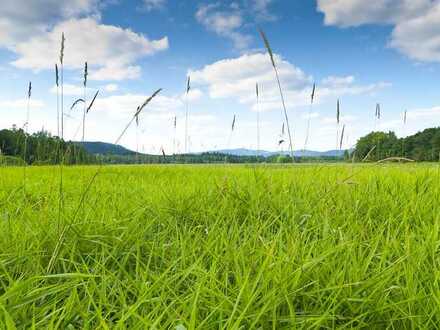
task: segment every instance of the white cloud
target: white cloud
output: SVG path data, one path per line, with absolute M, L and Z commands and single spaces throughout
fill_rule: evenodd
M 334 76 L 330 76 L 328 77 L 323 79 L 322 81 L 322 85 L 327 86 L 339 86 L 348 85 L 354 83 L 355 79 L 353 76 L 340 77 Z
M 368 24 L 387 24 L 393 26 L 393 31 L 391 35 L 391 40 L 389 45 L 412 59 L 419 61 L 427 61 L 440 62 L 440 38 L 438 37 L 440 30 L 440 0 L 375 0 L 374 2 L 361 0 L 318 0 L 317 5 L 318 10 L 324 13 L 325 17 L 325 24 L 342 27 L 357 26 Z
M 117 84 L 108 84 L 104 86 L 104 90 L 107 92 L 113 92 L 118 91 L 119 87 Z
M 373 24 L 377 23 L 384 24 L 394 24 L 419 15 L 424 13 L 431 8 L 433 0 L 375 0 L 374 2 L 362 0 L 318 0 L 317 4 L 318 10 L 324 13 L 325 17 L 325 23 L 328 25 L 335 25 L 344 27 L 353 26 L 359 26 L 365 24 Z
M 199 89 L 191 89 L 187 96 L 186 95 L 186 94 L 181 95 L 180 99 L 182 100 L 186 100 L 186 96 L 187 97 L 189 102 L 193 102 L 198 100 L 202 98 L 203 96 L 203 92 Z
M 143 4 L 145 9 L 148 11 L 150 11 L 164 8 L 166 4 L 166 0 L 143 0 Z
M 150 55 L 168 48 L 168 41 L 167 37 L 157 40 L 150 40 L 143 35 L 134 32 L 130 30 L 102 24 L 91 18 L 71 19 L 55 26 L 50 32 L 36 36 L 27 41 L 16 45 L 15 50 L 19 58 L 12 63 L 18 67 L 36 70 L 52 68 L 59 55 L 60 36 L 64 32 L 66 36 L 65 51 L 65 67 L 75 69 L 82 68 L 84 62 L 88 61 L 89 65 L 90 79 L 103 80 L 119 80 L 139 77 L 140 68 L 130 65 L 143 56 Z
M 280 97 L 271 62 L 266 54 L 258 53 L 243 55 L 237 58 L 222 60 L 206 66 L 200 70 L 194 71 L 189 73 L 194 84 L 208 88 L 210 98 L 232 98 L 257 110 L 255 102 L 255 85 L 258 81 L 261 94 L 260 111 L 267 111 L 281 108 Z M 313 79 L 299 68 L 295 66 L 275 53 L 275 60 L 277 65 L 288 108 L 309 105 Z M 355 95 L 374 92 L 389 85 L 381 83 L 366 85 L 356 85 L 354 77 L 336 77 L 332 76 L 323 80 L 322 86 L 318 84 L 316 102 L 331 96 Z
M 82 85 L 76 85 L 65 83 L 63 87 L 63 94 L 66 96 L 83 96 L 84 92 L 84 87 L 83 89 Z M 56 94 L 57 92 L 57 88 L 55 84 L 53 87 L 51 87 L 50 91 L 52 94 Z M 86 92 L 88 93 L 92 90 L 89 88 L 87 88 Z
M 126 67 L 115 65 L 117 66 L 110 65 L 98 69 L 91 72 L 89 76 L 91 80 L 101 80 L 99 81 L 113 80 L 118 81 L 128 79 L 135 79 L 140 77 L 142 71 L 140 66 L 126 66 Z
M 141 58 L 168 49 L 168 37 L 156 40 L 149 40 L 146 36 L 121 27 L 103 24 L 100 19 L 100 9 L 107 2 L 99 0 L 72 0 L 68 1 L 50 0 L 3 0 L 0 5 L 0 47 L 4 47 L 16 54 L 17 58 L 11 63 L 16 67 L 35 70 L 50 69 L 58 62 L 61 34 L 65 32 L 66 38 L 65 61 L 67 69 L 76 69 L 81 67 L 86 60 L 90 63 L 90 79 L 103 80 L 112 80 L 133 79 L 139 77 L 142 69 L 135 63 Z M 149 4 L 158 6 L 161 1 L 155 0 Z
M 0 7 L 0 45 L 13 48 L 16 43 L 27 40 L 31 37 L 45 32 L 54 24 L 62 20 L 72 17 L 88 14 L 97 15 L 98 6 L 99 0 L 71 0 L 67 1 L 51 0 L 2 0 Z
M 422 119 L 427 119 L 436 120 L 437 124 L 434 126 L 438 126 L 439 121 L 440 117 L 440 106 L 436 106 L 431 108 L 417 109 L 411 110 L 407 112 L 407 116 L 408 122 L 413 119 L 415 120 Z
M 238 31 L 244 25 L 243 17 L 237 6 L 232 6 L 226 10 L 222 10 L 218 4 L 212 4 L 200 6 L 196 14 L 197 21 L 205 26 L 208 30 L 212 31 L 221 36 L 231 39 L 237 49 L 243 49 L 249 46 L 252 39 L 252 37 Z
M 258 19 L 262 20 L 271 21 L 275 20 L 276 16 L 270 13 L 269 9 L 268 7 L 272 4 L 273 0 L 251 0 L 252 7 L 256 14 Z
M 28 104 L 28 100 L 26 99 L 18 99 L 16 100 L 0 100 L 0 108 L 9 109 L 19 109 L 26 110 Z M 34 109 L 39 109 L 45 106 L 44 102 L 40 100 L 31 99 L 29 102 L 29 108 Z
M 390 45 L 415 60 L 422 61 L 429 61 L 440 62 L 440 1 L 437 5 L 423 15 L 419 16 L 403 21 L 396 25 L 395 29 L 393 30 Z

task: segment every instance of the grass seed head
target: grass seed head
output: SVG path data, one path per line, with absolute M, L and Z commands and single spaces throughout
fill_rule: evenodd
M 276 68 L 275 60 L 274 59 L 274 55 L 268 40 L 263 30 L 261 29 L 259 29 L 259 32 L 263 40 L 265 46 L 269 54 L 273 67 Z
M 343 127 L 340 140 L 340 150 L 342 150 L 343 141 L 345 132 L 345 125 L 343 125 Z
M 188 76 L 187 81 L 187 85 L 186 94 L 188 95 L 190 91 L 191 87 L 191 80 L 190 76 Z
M 87 114 L 91 109 L 99 93 L 99 89 L 95 94 L 93 98 L 86 111 Z
M 59 87 L 59 73 L 58 66 L 59 65 L 55 64 L 55 72 L 56 82 L 56 86 Z
M 80 103 L 85 103 L 85 100 L 81 98 L 80 98 L 76 100 L 72 105 L 70 109 L 72 111 L 75 106 Z
M 61 65 L 63 65 L 64 57 L 65 39 L 66 41 L 65 36 L 63 31 L 61 40 L 60 57 L 60 61 Z
M 85 88 L 87 85 L 88 69 L 88 65 L 87 62 L 85 62 L 84 71 L 84 81 L 83 83 Z

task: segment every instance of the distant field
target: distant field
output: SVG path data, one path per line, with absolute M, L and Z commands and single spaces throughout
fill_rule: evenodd
M 64 167 L 62 197 L 60 198 L 60 167 L 28 167 L 24 196 L 22 168 L 0 167 L 0 328 L 70 329 L 125 328 L 218 329 L 354 327 L 373 328 L 436 328 L 440 322 L 440 173 L 438 165 L 414 165 L 254 166 L 126 166 L 104 167 L 85 196 L 83 209 L 79 207 L 84 188 L 96 171 L 96 167 Z

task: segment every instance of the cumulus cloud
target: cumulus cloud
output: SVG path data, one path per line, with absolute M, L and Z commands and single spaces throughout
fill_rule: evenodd
M 97 0 L 73 0 L 69 1 L 47 0 L 3 0 L 0 6 L 0 47 L 5 47 L 16 54 L 17 58 L 12 63 L 15 67 L 37 71 L 44 69 L 52 69 L 54 64 L 58 61 L 61 35 L 64 31 L 66 36 L 65 65 L 67 69 L 77 69 L 82 67 L 85 61 L 89 61 L 90 79 L 101 80 L 113 80 L 134 79 L 140 76 L 141 68 L 136 64 L 139 59 L 168 49 L 168 40 L 166 36 L 157 40 L 150 40 L 147 36 L 116 26 L 103 24 L 100 19 L 100 8 L 104 2 Z M 161 1 L 155 0 L 154 4 L 159 5 Z
M 279 92 L 271 63 L 266 54 L 256 53 L 254 54 L 246 54 L 236 58 L 222 60 L 206 66 L 199 70 L 190 72 L 194 84 L 207 88 L 210 96 L 214 98 L 233 98 L 244 104 L 251 106 L 256 110 L 255 99 L 255 83 L 260 84 L 261 98 L 260 111 L 280 109 Z M 281 81 L 289 107 L 294 107 L 308 105 L 312 86 L 313 78 L 302 70 L 275 53 L 275 60 L 277 64 Z M 367 85 L 357 85 L 354 77 L 327 77 L 318 85 L 317 102 L 330 96 L 355 95 L 359 94 L 370 93 L 389 85 L 385 83 L 379 83 Z
M 25 42 L 18 43 L 15 48 L 18 58 L 13 64 L 17 67 L 36 70 L 52 68 L 57 59 L 59 50 L 60 36 L 64 32 L 66 36 L 65 57 L 65 66 L 73 69 L 82 68 L 84 62 L 88 61 L 91 68 L 90 78 L 98 80 L 119 80 L 138 77 L 140 73 L 140 67 L 130 65 L 143 56 L 150 55 L 168 48 L 168 41 L 167 37 L 157 40 L 150 40 L 146 37 L 130 30 L 108 25 L 101 24 L 91 17 L 82 19 L 70 19 L 55 26 L 50 32 L 36 36 Z
M 30 1 L 24 0 L 2 0 L 0 7 L 0 45 L 13 48 L 16 43 L 24 41 L 31 37 L 45 32 L 54 24 L 65 19 L 82 15 L 98 15 L 98 0 L 71 0 L 67 1 L 51 0 L 34 0 Z
M 440 30 L 440 0 L 377 0 L 373 2 L 361 0 L 318 0 L 317 7 L 325 16 L 325 24 L 343 27 L 358 26 L 366 24 L 385 24 L 394 26 L 391 36 L 390 46 L 396 49 L 405 55 L 417 61 L 428 61 L 440 62 L 440 40 L 438 37 Z
M 392 37 L 390 45 L 411 58 L 420 61 L 431 61 L 440 62 L 440 1 L 437 5 L 423 15 L 419 16 L 403 21 L 396 25 L 392 33 Z
M 212 31 L 221 36 L 231 39 L 237 49 L 243 49 L 249 46 L 252 39 L 251 36 L 239 32 L 239 29 L 243 26 L 244 22 L 243 16 L 239 9 L 236 5 L 230 7 L 226 9 L 222 9 L 219 4 L 201 5 L 198 10 L 196 13 L 196 18 L 198 22 L 205 26 L 208 30 Z
M 328 25 L 335 25 L 344 27 L 355 26 L 378 23 L 387 24 L 394 24 L 413 17 L 426 13 L 432 6 L 432 0 L 375 0 L 374 2 L 361 0 L 318 0 L 318 10 L 324 13 L 325 17 L 325 23 Z

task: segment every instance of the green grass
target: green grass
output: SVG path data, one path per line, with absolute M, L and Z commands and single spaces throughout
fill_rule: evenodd
M 64 172 L 64 209 L 62 221 L 58 221 L 58 203 L 59 171 L 57 167 L 28 167 L 25 197 L 23 191 L 22 168 L 0 167 L 0 328 L 124 329 L 173 328 L 201 329 L 302 328 L 436 328 L 440 322 L 440 270 L 439 266 L 440 228 L 440 174 L 437 165 L 373 166 L 330 166 L 143 166 L 105 167 L 86 196 L 84 210 L 73 216 L 80 202 L 84 181 L 93 176 L 96 167 L 65 167 Z M 59 240 L 62 230 L 70 224 L 64 240 Z M 47 268 L 52 258 L 54 267 Z

